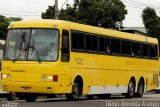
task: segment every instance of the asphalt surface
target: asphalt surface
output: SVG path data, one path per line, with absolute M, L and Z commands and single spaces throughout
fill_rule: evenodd
M 44 98 L 41 97 L 36 100 L 36 102 L 26 102 L 23 100 L 19 100 L 8 102 L 7 102 L 6 98 L 0 98 L 0 107 L 121 107 L 119 106 L 124 107 L 160 107 L 160 94 L 150 93 L 145 93 L 143 97 L 144 98 L 136 98 L 128 99 L 123 96 L 119 95 L 112 95 L 111 98 L 107 99 L 101 99 L 95 98 L 91 100 L 88 99 L 84 96 L 81 97 L 79 101 L 67 101 L 65 97 L 63 96 L 59 96 L 59 98 L 54 98 L 50 99 Z M 9 106 L 5 106 L 4 103 L 7 103 L 8 105 Z

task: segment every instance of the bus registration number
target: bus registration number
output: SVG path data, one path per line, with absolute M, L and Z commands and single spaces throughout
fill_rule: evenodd
M 26 86 L 22 86 L 22 90 L 25 91 L 30 91 L 31 89 L 31 87 Z

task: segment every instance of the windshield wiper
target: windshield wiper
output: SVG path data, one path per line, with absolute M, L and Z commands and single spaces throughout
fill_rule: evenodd
M 41 63 L 41 60 L 38 52 L 37 49 L 34 44 L 35 44 L 34 41 L 34 36 L 32 42 L 33 40 L 33 44 L 28 47 L 28 49 L 32 48 L 32 50 L 31 55 L 33 52 L 33 50 L 35 50 L 38 62 Z
M 28 49 L 32 48 L 32 53 L 34 49 L 35 50 L 38 62 L 41 63 L 41 58 L 40 60 L 39 54 L 35 46 L 34 47 L 34 42 L 33 45 L 29 46 Z
M 26 38 L 26 31 L 22 33 L 21 37 L 21 41 L 20 45 L 19 52 L 18 56 L 14 59 L 13 58 L 13 62 L 17 61 L 17 60 L 21 55 L 22 52 L 25 51 L 27 51 L 27 48 L 26 48 L 22 50 L 23 43 L 25 46 Z M 25 56 L 26 56 L 26 52 L 25 52 Z
M 27 49 L 24 49 L 19 51 L 23 51 L 21 52 L 20 52 L 18 56 L 14 59 L 12 60 L 13 62 L 18 61 L 16 60 L 20 57 L 22 52 L 24 51 L 25 51 L 25 55 L 26 57 L 26 53 Z

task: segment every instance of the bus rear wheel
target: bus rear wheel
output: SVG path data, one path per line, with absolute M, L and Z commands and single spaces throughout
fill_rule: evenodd
M 135 92 L 135 83 L 133 79 L 132 78 L 129 82 L 128 86 L 128 90 L 126 94 L 125 95 L 126 98 L 132 98 L 134 96 Z
M 144 92 L 144 83 L 142 79 L 141 79 L 138 84 L 137 91 L 138 92 L 134 95 L 137 97 L 142 97 Z
M 77 100 L 78 100 L 80 95 L 80 88 L 78 83 L 76 82 L 74 82 L 72 86 L 72 92 L 70 94 L 66 94 L 67 101 L 68 100 L 72 100 L 70 101 Z

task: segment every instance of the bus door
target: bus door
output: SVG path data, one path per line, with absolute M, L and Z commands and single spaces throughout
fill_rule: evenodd
M 69 30 L 62 30 L 62 35 L 61 50 L 61 66 L 62 64 L 61 71 L 61 76 L 60 74 L 61 78 L 61 82 L 63 86 L 70 86 L 71 83 L 69 82 L 71 82 L 70 79 L 69 72 L 70 74 L 70 64 L 69 66 L 70 58 L 70 35 L 69 37 L 70 33 Z M 69 89 L 68 87 L 67 89 Z

